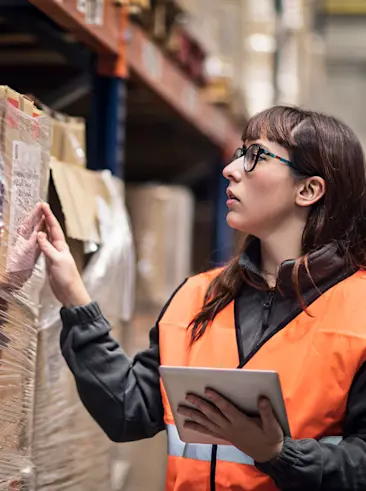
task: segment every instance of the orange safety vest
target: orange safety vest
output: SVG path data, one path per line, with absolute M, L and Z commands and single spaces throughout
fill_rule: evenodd
M 345 414 L 348 394 L 354 377 L 366 358 L 366 273 L 360 271 L 335 285 L 318 298 L 309 308 L 311 316 L 303 312 L 272 336 L 244 366 L 248 369 L 274 370 L 279 373 L 293 439 L 311 438 L 339 444 L 342 433 L 341 426 Z M 237 345 L 233 302 L 218 314 L 201 339 L 189 348 L 191 332 L 187 327 L 202 305 L 207 288 L 214 275 L 219 273 L 215 270 L 189 279 L 173 298 L 159 323 L 159 344 L 161 365 L 226 368 L 237 368 L 239 364 L 239 354 Z M 218 446 L 215 462 L 211 462 L 212 445 L 185 444 L 179 438 L 165 390 L 161 383 L 165 422 L 168 434 L 169 452 L 166 483 L 166 491 L 274 491 L 278 490 L 272 479 L 257 470 L 252 459 L 234 447 Z

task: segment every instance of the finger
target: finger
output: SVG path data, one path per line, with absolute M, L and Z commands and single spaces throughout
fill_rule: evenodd
M 36 224 L 40 222 L 44 217 L 44 215 L 42 207 L 42 203 L 38 203 L 34 209 L 33 210 L 27 222 L 27 226 L 32 229 L 36 226 Z
M 52 212 L 49 205 L 46 203 L 44 203 L 42 208 L 44 213 L 47 226 L 48 226 L 50 237 L 51 242 L 58 241 L 65 241 L 65 237 L 60 225 L 56 218 Z
M 51 233 L 50 228 L 47 223 L 46 221 L 45 223 L 45 227 L 47 234 L 47 235 L 50 240 L 51 236 Z
M 277 420 L 270 403 L 267 398 L 261 398 L 258 407 L 263 429 L 264 432 L 274 440 L 279 441 L 283 440 L 283 432 L 280 425 Z
M 59 259 L 60 255 L 59 251 L 51 244 L 47 238 L 46 234 L 42 232 L 38 232 L 37 239 L 39 246 L 41 250 L 45 255 L 48 260 L 52 261 L 56 261 Z
M 184 423 L 184 427 L 191 430 L 196 431 L 202 434 L 211 436 L 218 439 L 223 440 L 222 436 L 220 434 L 210 430 L 203 426 L 195 422 L 191 421 L 187 421 Z
M 34 230 L 34 232 L 38 233 L 39 232 L 43 230 L 45 223 L 45 219 L 43 216 L 40 221 L 37 224 Z
M 42 203 L 37 203 L 37 204 L 33 210 L 32 210 L 31 214 L 27 216 L 27 217 L 24 221 L 24 226 L 29 227 L 27 226 L 31 226 L 33 222 L 37 219 L 38 221 L 41 217 L 42 213 Z
M 178 413 L 188 418 L 192 421 L 206 428 L 211 431 L 215 431 L 219 430 L 219 427 L 211 420 L 207 417 L 201 412 L 195 409 L 189 408 L 185 406 L 180 406 L 178 409 Z
M 216 392 L 210 389 L 205 390 L 205 394 L 228 420 L 231 421 L 240 417 L 247 417 L 240 411 L 228 400 Z
M 216 406 L 209 402 L 207 402 L 199 397 L 191 394 L 188 394 L 186 398 L 187 401 L 192 404 L 211 421 L 215 423 L 219 427 L 223 428 L 230 422 L 225 416 Z

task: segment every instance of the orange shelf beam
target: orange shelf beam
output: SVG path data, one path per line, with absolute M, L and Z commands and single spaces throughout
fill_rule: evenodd
M 35 6 L 62 27 L 76 36 L 78 40 L 89 46 L 96 52 L 113 56 L 118 56 L 120 52 L 121 40 L 124 34 L 120 27 L 120 15 L 121 7 L 116 5 L 114 0 L 105 0 L 103 21 L 103 25 L 86 24 L 85 14 L 80 13 L 77 8 L 77 0 L 28 0 Z
M 240 145 L 241 135 L 238 128 L 220 109 L 216 108 L 207 102 L 201 90 L 184 75 L 163 53 L 160 48 L 153 43 L 139 26 L 132 24 L 129 28 L 131 38 L 128 44 L 126 57 L 128 66 L 158 94 L 165 100 L 184 118 L 189 121 L 223 150 L 225 157 L 231 157 L 235 149 Z
M 105 0 L 103 26 L 86 24 L 85 16 L 76 10 L 77 0 L 28 0 L 34 5 L 68 31 L 74 34 L 77 39 L 86 44 L 99 54 L 99 72 L 106 75 L 126 76 L 128 68 L 132 70 L 149 86 L 168 103 L 184 118 L 192 124 L 218 146 L 222 148 L 225 158 L 230 157 L 240 142 L 241 136 L 238 128 L 224 113 L 207 102 L 201 90 L 172 63 L 139 26 L 132 24 L 126 25 L 126 12 L 124 8 L 116 5 L 114 0 Z M 129 40 L 126 44 L 126 29 L 128 33 Z

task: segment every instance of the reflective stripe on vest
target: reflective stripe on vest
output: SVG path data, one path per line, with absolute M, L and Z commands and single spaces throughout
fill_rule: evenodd
M 175 425 L 167 425 L 168 443 L 168 451 L 170 456 L 181 457 L 202 461 L 211 461 L 212 449 L 212 445 L 202 444 L 192 444 L 184 443 L 179 437 L 177 429 Z M 222 461 L 248 465 L 254 465 L 254 460 L 250 457 L 233 446 L 225 445 L 218 445 L 217 450 L 217 460 Z M 334 445 L 338 445 L 342 441 L 342 437 L 338 436 L 327 436 L 318 441 L 321 443 L 326 443 Z

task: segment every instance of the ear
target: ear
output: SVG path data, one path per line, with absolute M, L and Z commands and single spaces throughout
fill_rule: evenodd
M 296 195 L 296 205 L 303 207 L 309 207 L 317 202 L 324 196 L 326 191 L 326 187 L 325 182 L 323 178 L 317 176 L 313 176 L 302 180 L 297 190 Z

